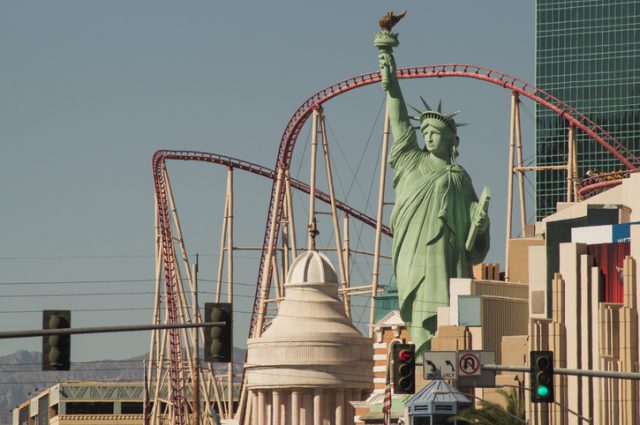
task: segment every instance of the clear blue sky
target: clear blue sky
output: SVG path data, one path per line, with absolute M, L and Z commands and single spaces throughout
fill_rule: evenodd
M 299 104 L 315 92 L 339 80 L 377 69 L 377 53 L 372 44 L 378 18 L 391 7 L 408 10 L 408 16 L 396 27 L 402 42 L 395 55 L 399 66 L 457 63 L 481 64 L 534 83 L 534 2 L 508 0 L 419 2 L 370 0 L 307 2 L 281 1 L 257 2 L 167 1 L 5 1 L 0 4 L 0 189 L 2 209 L 0 215 L 0 330 L 32 329 L 41 327 L 41 309 L 72 308 L 74 327 L 150 323 L 154 269 L 152 153 L 159 149 L 197 150 L 228 155 L 273 167 L 282 130 Z M 407 101 L 417 106 L 419 94 L 435 103 L 442 97 L 445 111 L 461 110 L 459 120 L 470 124 L 461 129 L 460 161 L 472 175 L 477 191 L 488 184 L 494 193 L 491 210 L 493 247 L 488 261 L 503 262 L 509 110 L 509 92 L 474 80 L 442 79 L 402 82 Z M 336 166 L 344 188 L 350 185 L 347 162 L 354 166 L 363 157 L 359 187 L 366 193 L 372 180 L 381 124 L 377 114 L 384 96 L 379 87 L 370 86 L 330 101 L 326 108 Z M 171 164 L 170 168 L 190 253 L 202 253 L 202 285 L 213 278 L 225 171 L 197 164 Z M 261 244 L 270 184 L 255 177 L 238 175 L 236 244 L 252 247 Z M 73 337 L 73 361 L 125 358 L 148 351 L 148 333 Z M 246 323 L 255 285 L 254 256 L 242 253 L 238 266 L 238 294 L 244 296 L 244 305 L 238 305 L 237 323 Z M 525 156 L 533 154 L 532 104 L 524 102 L 523 109 Z M 3 340 L 0 356 L 19 349 L 40 350 L 40 339 Z M 300 178 L 307 181 L 306 163 L 298 165 Z M 246 333 L 239 325 L 236 340 L 241 345 Z M 301 133 L 299 152 L 306 137 Z

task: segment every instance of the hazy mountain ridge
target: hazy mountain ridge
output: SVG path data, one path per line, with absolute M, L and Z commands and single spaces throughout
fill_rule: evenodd
M 41 353 L 32 351 L 20 350 L 12 354 L 0 357 L 0 425 L 12 425 L 12 410 L 19 405 L 44 389 L 54 385 L 59 381 L 142 381 L 144 376 L 143 361 L 149 357 L 145 354 L 122 360 L 107 360 L 78 363 L 72 363 L 70 371 L 55 372 L 41 370 Z M 245 350 L 234 348 L 234 358 L 238 362 L 243 363 Z M 220 368 L 220 373 L 226 373 L 226 364 Z

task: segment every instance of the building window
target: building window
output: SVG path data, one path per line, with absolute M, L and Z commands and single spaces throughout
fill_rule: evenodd
M 122 402 L 121 405 L 121 413 L 124 414 L 142 414 L 143 412 L 143 403 L 141 402 Z
M 114 404 L 111 402 L 67 402 L 66 405 L 66 415 L 91 414 L 114 414 Z

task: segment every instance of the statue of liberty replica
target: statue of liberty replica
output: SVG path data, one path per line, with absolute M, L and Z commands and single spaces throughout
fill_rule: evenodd
M 458 113 L 444 114 L 440 103 L 435 111 L 421 98 L 425 110 L 414 109 L 418 116 L 410 116 L 398 81 L 392 48 L 399 46 L 397 34 L 391 33 L 391 28 L 406 12 L 396 15 L 389 12 L 380 21 L 381 31 L 376 34 L 374 44 L 379 50 L 379 62 L 383 88 L 387 94 L 387 109 L 394 141 L 389 156 L 389 163 L 393 170 L 393 186 L 395 190 L 395 203 L 391 218 L 393 234 L 392 255 L 393 271 L 397 280 L 400 312 L 419 353 L 430 350 L 430 341 L 437 328 L 437 308 L 449 305 L 449 279 L 453 277 L 471 277 L 473 265 L 482 262 L 490 246 L 487 210 L 490 196 L 486 187 L 479 202 L 470 177 L 457 162 L 459 141 L 457 129 L 460 125 L 453 118 Z M 420 131 L 425 144 L 418 142 L 416 130 Z M 414 128 L 410 119 L 415 119 L 420 126 Z

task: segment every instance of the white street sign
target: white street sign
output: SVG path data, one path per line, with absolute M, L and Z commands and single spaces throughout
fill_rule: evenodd
M 457 379 L 457 352 L 453 351 L 431 351 L 423 353 L 423 360 L 424 378 L 428 380 L 434 380 Z

